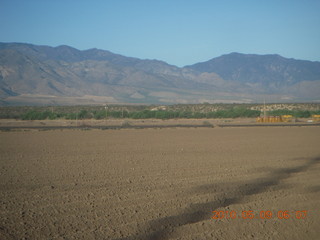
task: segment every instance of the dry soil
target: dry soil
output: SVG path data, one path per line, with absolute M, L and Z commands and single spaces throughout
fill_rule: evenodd
M 320 179 L 320 127 L 241 127 L 239 128 L 175 128 L 169 129 L 81 130 L 21 131 L 0 132 L 0 239 L 137 239 L 141 240 L 166 239 L 319 239 Z M 217 216 L 213 211 L 221 211 Z

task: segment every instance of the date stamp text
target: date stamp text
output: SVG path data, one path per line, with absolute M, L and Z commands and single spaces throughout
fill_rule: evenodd
M 240 219 L 273 219 L 271 218 L 283 219 L 285 219 L 283 220 L 295 218 L 293 219 L 303 219 L 307 218 L 307 210 L 300 210 L 292 211 L 286 210 L 272 211 L 268 210 L 262 211 L 253 211 L 251 210 L 238 212 L 233 210 L 231 211 L 212 211 L 213 215 L 211 218 L 214 219 Z

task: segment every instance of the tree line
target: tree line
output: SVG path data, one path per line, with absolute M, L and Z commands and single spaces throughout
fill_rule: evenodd
M 61 110 L 57 109 L 26 109 L 26 111 L 15 113 L 11 117 L 8 113 L 0 118 L 12 118 L 26 120 L 43 120 L 47 119 L 51 120 L 58 119 L 68 119 L 72 120 L 81 119 L 102 119 L 115 118 L 119 119 L 123 118 L 136 119 L 148 119 L 152 118 L 157 119 L 193 118 L 197 119 L 214 118 L 254 118 L 261 115 L 261 111 L 257 110 L 253 110 L 244 106 L 235 106 L 227 108 L 211 111 L 205 111 L 186 109 L 153 110 L 143 108 L 129 109 L 94 109 L 86 108 L 70 109 L 70 110 L 62 108 Z M 291 115 L 296 118 L 308 118 L 315 114 L 320 114 L 320 110 L 316 111 L 304 110 L 290 110 L 282 109 L 280 110 L 267 111 L 267 115 L 272 116 Z

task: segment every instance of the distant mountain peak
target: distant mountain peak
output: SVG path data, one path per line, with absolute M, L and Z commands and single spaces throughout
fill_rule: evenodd
M 253 54 L 233 53 L 223 55 L 205 62 L 199 63 L 186 67 L 190 69 L 201 72 L 212 72 L 216 73 L 226 80 L 234 81 L 247 82 L 251 83 L 256 82 L 268 84 L 269 83 L 278 83 L 291 81 L 292 83 L 296 83 L 302 80 L 311 81 L 320 80 L 320 62 L 314 62 L 299 60 L 285 58 L 277 54 L 267 54 L 263 55 Z
M 70 50 L 81 51 L 73 47 L 66 45 L 60 45 L 55 47 L 54 48 L 54 49 L 61 50 L 61 49 L 63 50 L 67 49 Z

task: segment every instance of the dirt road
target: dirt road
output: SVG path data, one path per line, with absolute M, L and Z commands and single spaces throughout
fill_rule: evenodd
M 320 233 L 319 225 L 320 221 L 320 127 L 290 127 L 286 128 L 241 127 L 237 128 L 154 129 L 92 130 L 13 131 L 0 133 L 0 239 L 194 239 L 317 239 Z

